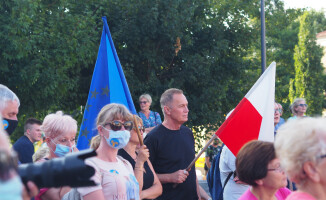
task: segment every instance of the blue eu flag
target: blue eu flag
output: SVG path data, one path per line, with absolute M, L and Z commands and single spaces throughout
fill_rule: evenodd
M 124 104 L 129 109 L 131 113 L 136 114 L 136 111 L 129 90 L 122 68 L 113 43 L 107 22 L 106 17 L 102 17 L 103 23 L 104 23 L 98 55 L 94 70 L 89 93 L 87 103 L 85 109 L 77 144 L 77 148 L 81 150 L 89 148 L 90 142 L 93 136 L 97 135 L 96 122 L 96 118 L 102 107 L 110 103 L 117 103 Z

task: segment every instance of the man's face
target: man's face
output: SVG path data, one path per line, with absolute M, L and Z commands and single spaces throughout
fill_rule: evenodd
M 37 141 L 41 140 L 42 135 L 40 127 L 41 126 L 37 124 L 33 124 L 33 126 L 32 124 L 28 130 L 27 128 L 27 133 L 29 137 L 32 141 L 33 143 Z
M 174 94 L 173 97 L 173 99 L 170 105 L 169 106 L 168 113 L 167 113 L 173 121 L 179 124 L 182 124 L 188 121 L 188 113 L 189 111 L 188 106 L 188 102 L 186 98 L 183 94 Z
M 12 120 L 18 120 L 17 117 L 17 115 L 19 111 L 19 107 L 17 101 L 7 101 L 7 103 L 5 107 L 1 112 L 3 118 L 6 118 Z
M 274 126 L 279 123 L 280 119 L 280 116 L 279 107 L 277 103 L 274 103 Z

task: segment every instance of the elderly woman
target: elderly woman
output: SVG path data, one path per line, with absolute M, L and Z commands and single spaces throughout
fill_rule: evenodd
M 308 107 L 304 98 L 296 98 L 293 102 L 290 107 L 291 113 L 292 111 L 293 116 L 288 119 L 288 120 L 295 119 L 299 117 L 300 119 L 300 117 L 304 117 Z
M 71 116 L 63 114 L 63 112 L 59 111 L 54 114 L 50 114 L 45 117 L 42 125 L 41 129 L 45 134 L 45 140 L 49 149 L 49 153 L 48 156 L 40 160 L 41 161 L 52 159 L 65 156 L 66 154 L 77 150 L 75 146 L 75 139 L 77 131 L 77 121 L 72 118 Z M 61 200 L 66 193 L 70 191 L 71 187 L 63 187 L 59 188 L 44 188 L 40 189 L 40 192 L 35 199 L 38 200 L 42 199 L 43 200 L 49 199 L 50 200 L 57 200 L 55 199 Z
M 141 199 L 154 199 L 162 194 L 162 186 L 149 160 L 148 161 L 149 154 L 148 150 L 145 145 L 144 145 L 137 149 L 140 143 L 137 133 L 134 126 L 131 132 L 131 137 L 128 144 L 124 148 L 119 150 L 118 154 L 130 162 L 134 169 L 135 176 L 142 187 L 140 194 Z M 141 118 L 135 115 L 136 122 L 134 119 L 133 123 L 138 126 L 140 133 L 143 134 L 144 128 Z M 145 162 L 139 158 L 142 153 L 146 154 L 146 158 Z
M 276 157 L 274 148 L 273 143 L 255 140 L 248 143 L 242 147 L 237 156 L 236 161 L 236 172 L 239 180 L 251 186 L 238 200 L 272 200 L 276 199 L 281 200 L 285 199 L 292 192 L 285 187 L 287 183 L 287 178 L 285 174 L 280 165 L 280 161 Z
M 145 129 L 145 134 L 148 133 L 154 128 L 158 125 L 162 123 L 161 117 L 160 117 L 159 113 L 155 112 L 150 110 L 151 102 L 152 104 L 152 99 L 150 95 L 148 94 L 142 94 L 139 98 L 139 102 L 141 111 L 138 113 L 139 117 L 143 120 L 143 122 Z
M 275 145 L 276 152 L 281 162 L 281 164 L 291 181 L 295 182 L 298 189 L 297 191 L 292 193 L 288 198 L 289 200 L 300 199 L 311 200 L 326 199 L 326 122 L 326 118 L 305 118 L 303 119 L 290 121 L 286 123 L 280 128 L 276 138 Z
M 86 163 L 95 169 L 95 175 L 91 178 L 100 185 L 91 187 L 79 188 L 77 190 L 83 198 L 85 200 L 105 200 L 121 199 L 123 200 L 132 199 L 139 200 L 139 185 L 134 174 L 133 168 L 129 162 L 117 155 L 118 150 L 126 146 L 130 138 L 130 132 L 133 127 L 132 116 L 124 105 L 111 103 L 102 108 L 97 117 L 96 123 L 100 141 L 99 145 L 96 151 L 98 156 L 87 159 Z

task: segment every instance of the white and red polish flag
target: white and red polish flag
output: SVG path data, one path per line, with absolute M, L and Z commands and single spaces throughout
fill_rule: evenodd
M 215 133 L 231 151 L 236 156 L 243 145 L 252 140 L 260 140 L 274 142 L 274 115 L 275 83 L 276 63 L 274 62 L 270 64 L 270 65 L 260 77 L 249 91 L 236 107 L 228 118 L 224 122 L 219 129 Z

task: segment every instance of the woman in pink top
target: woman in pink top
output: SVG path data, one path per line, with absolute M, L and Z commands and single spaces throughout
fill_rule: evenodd
M 139 184 L 136 179 L 132 166 L 128 161 L 117 155 L 118 150 L 126 146 L 130 138 L 130 132 L 134 126 L 132 121 L 133 117 L 124 105 L 112 103 L 107 105 L 102 108 L 97 117 L 96 123 L 99 136 L 100 136 L 100 142 L 96 151 L 98 156 L 90 158 L 85 161 L 88 165 L 92 166 L 95 170 L 95 175 L 91 178 L 96 182 L 100 184 L 98 186 L 79 188 L 77 190 L 83 198 L 83 200 L 132 200 L 139 200 L 140 198 L 139 194 L 140 188 Z M 144 155 L 142 163 L 149 157 Z
M 304 119 L 288 121 L 280 128 L 275 141 L 275 149 L 283 167 L 291 180 L 296 183 L 298 190 L 290 195 L 286 200 L 297 200 L 301 199 L 308 200 L 322 200 L 326 199 L 326 118 L 302 118 Z
M 251 186 L 238 200 L 284 200 L 292 192 L 285 187 L 287 183 L 287 178 L 284 172 L 280 166 L 280 162 L 278 158 L 276 158 L 273 143 L 255 140 L 248 143 L 242 147 L 237 156 L 236 161 L 236 170 L 237 176 L 242 182 Z

